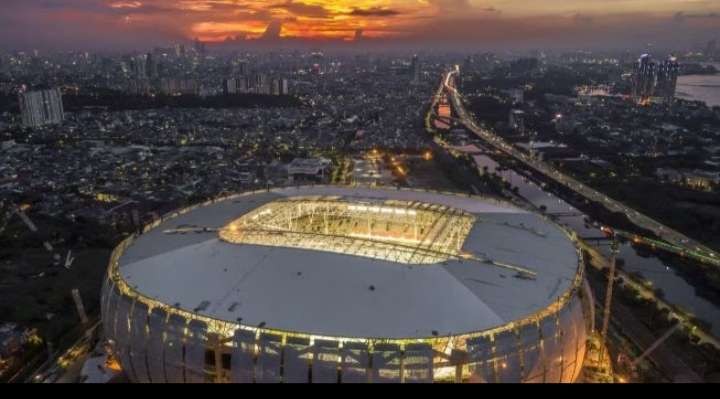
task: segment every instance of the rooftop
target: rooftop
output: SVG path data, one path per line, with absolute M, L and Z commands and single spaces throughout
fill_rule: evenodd
M 132 288 L 153 299 L 218 319 L 267 328 L 341 337 L 413 338 L 466 333 L 492 328 L 542 310 L 569 289 L 578 271 L 578 251 L 564 231 L 541 216 L 503 203 L 474 197 L 406 190 L 310 186 L 251 193 L 197 208 L 168 219 L 154 229 L 139 237 L 120 258 L 120 274 Z

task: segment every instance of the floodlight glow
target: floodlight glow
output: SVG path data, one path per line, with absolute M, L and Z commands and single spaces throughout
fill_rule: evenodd
M 269 203 L 231 222 L 219 231 L 219 238 L 231 243 L 290 247 L 362 256 L 407 264 L 432 264 L 464 256 L 460 251 L 467 235 L 476 218 L 464 211 L 447 207 L 435 209 L 430 204 L 397 204 L 361 205 L 346 201 L 322 198 L 318 199 L 294 198 Z

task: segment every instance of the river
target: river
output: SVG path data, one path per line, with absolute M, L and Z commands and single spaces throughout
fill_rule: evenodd
M 704 101 L 709 106 L 720 106 L 720 73 L 713 75 L 686 75 L 678 77 L 677 88 L 677 97 L 690 100 Z M 720 70 L 720 64 L 714 63 L 715 68 Z
M 665 301 L 678 306 L 684 310 L 712 324 L 712 332 L 716 337 L 720 335 L 720 307 L 697 295 L 693 286 L 675 272 L 675 268 L 681 267 L 670 262 L 666 262 L 654 256 L 648 257 L 640 256 L 634 248 L 628 243 L 620 245 L 618 258 L 622 258 L 625 262 L 622 269 L 628 273 L 639 272 L 648 281 L 652 282 L 653 287 L 662 289 Z M 536 207 L 545 206 L 548 213 L 561 213 L 570 215 L 558 217 L 558 223 L 566 226 L 575 231 L 582 237 L 599 237 L 603 235 L 598 228 L 586 223 L 586 215 L 553 194 L 545 191 L 532 181 L 512 170 L 504 170 L 496 172 L 514 186 L 518 187 L 518 193 Z M 489 173 L 495 172 L 499 165 L 492 159 L 486 155 L 475 155 L 474 159 L 480 169 L 487 166 Z M 609 255 L 610 250 L 608 245 L 602 245 L 598 247 L 604 254 Z

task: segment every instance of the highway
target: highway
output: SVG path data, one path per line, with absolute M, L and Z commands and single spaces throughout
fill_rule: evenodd
M 634 223 L 638 226 L 653 232 L 665 241 L 664 245 L 658 245 L 662 241 L 655 240 L 655 246 L 672 252 L 691 257 L 705 263 L 720 267 L 720 255 L 711 249 L 696 241 L 619 202 L 612 199 L 605 195 L 562 173 L 550 165 L 522 152 L 492 132 L 479 126 L 465 108 L 462 102 L 462 95 L 454 86 L 453 76 L 459 72 L 457 67 L 446 73 L 442 82 L 444 89 L 449 95 L 453 107 L 463 125 L 494 148 L 521 162 L 532 169 L 557 182 L 589 200 L 601 203 L 610 211 L 623 213 Z

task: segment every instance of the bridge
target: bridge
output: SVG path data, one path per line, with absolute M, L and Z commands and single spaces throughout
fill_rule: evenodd
M 589 242 L 594 241 L 592 242 L 607 241 L 609 242 L 612 238 L 605 236 L 580 236 L 579 238 L 584 241 Z
M 583 213 L 579 212 L 548 212 L 547 215 L 553 217 L 574 217 L 585 216 Z
M 697 251 L 690 249 L 661 240 L 640 235 L 620 230 L 612 230 L 616 236 L 620 236 L 629 240 L 636 244 L 647 246 L 653 249 L 661 250 L 681 256 L 702 263 L 709 264 L 720 267 L 720 259 L 714 256 L 708 255 L 701 251 Z

